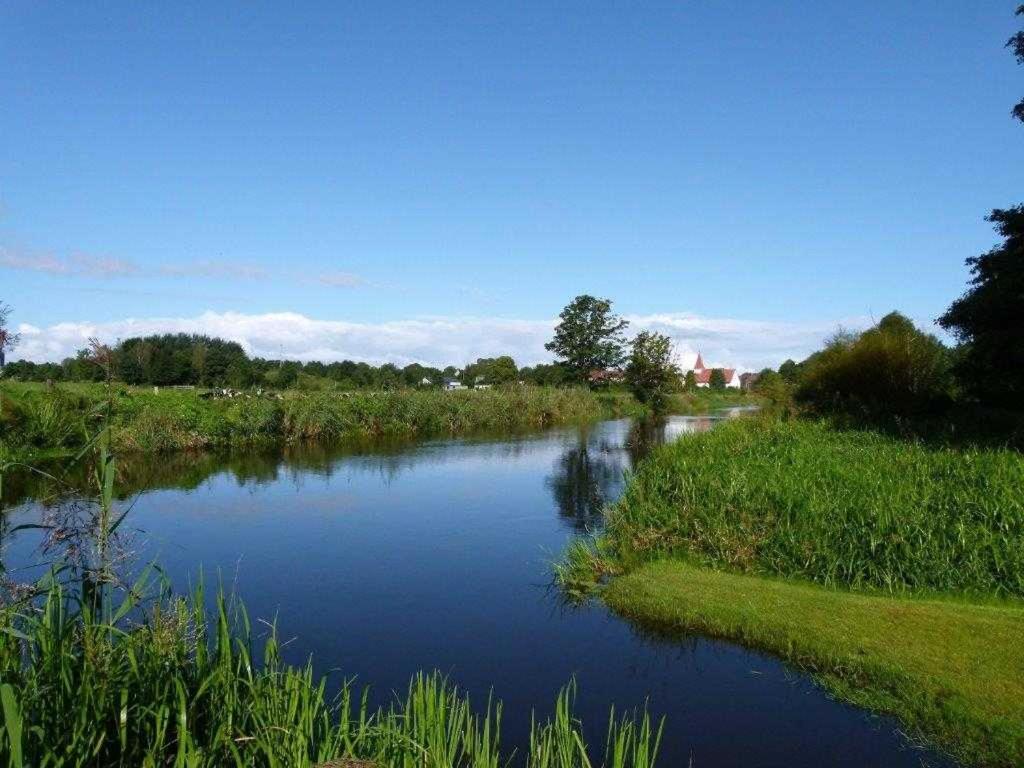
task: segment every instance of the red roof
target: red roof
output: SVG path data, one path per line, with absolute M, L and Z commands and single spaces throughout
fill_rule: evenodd
M 716 369 L 705 369 L 699 370 L 695 369 L 694 371 L 695 379 L 698 384 L 710 384 L 712 371 Z M 735 369 L 724 368 L 720 369 L 723 373 L 726 386 L 732 382 L 735 373 Z
M 711 374 L 714 369 L 710 369 L 706 368 L 700 352 L 698 352 L 697 358 L 693 370 L 695 379 L 698 384 L 710 384 Z M 722 371 L 724 375 L 725 382 L 727 385 L 731 383 L 736 369 L 723 368 Z

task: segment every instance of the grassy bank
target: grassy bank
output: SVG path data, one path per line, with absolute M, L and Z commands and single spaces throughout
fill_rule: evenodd
M 744 418 L 661 448 L 639 467 L 620 502 L 609 513 L 605 546 L 624 564 L 669 555 L 744 572 L 791 576 L 827 584 L 889 590 L 927 590 L 1024 597 L 1024 457 L 1013 451 L 933 449 L 868 432 L 836 431 L 817 423 Z
M 876 711 L 895 714 L 914 732 L 924 734 L 971 765 L 1015 766 L 1024 765 L 1024 608 L 998 605 L 971 605 L 958 602 L 858 594 L 811 585 L 726 573 L 669 561 L 650 564 L 611 582 L 602 596 L 613 609 L 648 628 L 674 635 L 699 633 L 736 641 L 774 654 L 814 674 L 839 697 Z
M 219 767 L 302 768 L 337 759 L 341 765 L 419 768 L 497 768 L 508 764 L 510 754 L 500 748 L 501 705 L 490 702 L 475 711 L 467 698 L 438 674 L 415 675 L 405 695 L 386 708 L 369 712 L 365 698 L 346 683 L 336 699 L 328 698 L 326 680 L 315 678 L 310 665 L 298 669 L 281 661 L 276 634 L 258 644 L 243 612 L 234 612 L 220 599 L 214 619 L 205 615 L 201 593 L 191 600 L 162 600 L 144 610 L 134 598 L 114 607 L 103 601 L 80 603 L 54 585 L 34 608 L 0 610 L 0 736 L 0 762 L 13 768 L 47 765 Z M 539 720 L 532 731 L 525 763 L 530 768 L 650 768 L 654 763 L 660 731 L 647 716 L 610 720 L 606 748 L 594 750 L 584 744 L 580 724 L 572 715 L 573 685 L 559 695 L 551 720 Z
M 409 390 L 375 393 L 287 393 L 282 397 L 202 398 L 196 391 L 154 390 L 115 386 L 110 424 L 116 450 L 159 452 L 305 440 L 336 441 L 355 437 L 455 435 L 477 430 L 534 428 L 613 416 L 641 414 L 643 409 L 629 396 L 613 393 L 599 394 L 583 389 L 519 387 L 481 391 L 446 392 Z M 0 419 L 0 456 L 22 457 L 74 451 L 94 431 L 105 394 L 102 385 L 59 385 L 49 392 L 43 385 L 4 383 Z
M 659 449 L 639 466 L 620 501 L 607 512 L 605 532 L 596 539 L 574 541 L 557 567 L 558 581 L 576 596 L 598 591 L 613 609 L 647 627 L 674 635 L 697 632 L 729 639 L 773 653 L 814 674 L 831 690 L 850 702 L 899 716 L 913 732 L 920 733 L 972 765 L 1020 765 L 1024 759 L 1024 537 L 1024 457 L 1014 451 L 934 448 L 870 432 L 832 429 L 822 423 L 753 418 L 729 422 Z

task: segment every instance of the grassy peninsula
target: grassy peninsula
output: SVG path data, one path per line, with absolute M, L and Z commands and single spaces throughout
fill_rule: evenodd
M 646 627 L 676 635 L 698 632 L 737 641 L 775 654 L 818 677 L 832 692 L 851 702 L 900 717 L 906 725 L 969 764 L 1011 766 L 1024 762 L 1024 505 L 1024 457 L 1011 450 L 937 448 L 868 431 L 837 430 L 819 421 L 742 418 L 658 449 L 638 467 L 621 500 L 608 510 L 605 531 L 595 540 L 574 542 L 558 570 L 563 585 L 581 595 L 596 589 L 613 609 Z

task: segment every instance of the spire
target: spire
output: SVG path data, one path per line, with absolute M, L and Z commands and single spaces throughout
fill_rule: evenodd
M 705 365 L 702 359 L 701 353 L 699 351 L 697 357 L 694 367 L 694 370 L 705 370 Z

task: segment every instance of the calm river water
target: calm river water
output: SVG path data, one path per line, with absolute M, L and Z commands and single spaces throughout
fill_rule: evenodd
M 545 716 L 559 688 L 575 675 L 579 688 L 577 714 L 589 725 L 592 742 L 601 742 L 611 703 L 620 711 L 647 703 L 653 715 L 667 717 L 660 766 L 785 766 L 893 766 L 946 765 L 942 760 L 909 744 L 896 724 L 831 700 L 811 682 L 774 660 L 727 643 L 700 638 L 663 642 L 594 604 L 580 609 L 566 608 L 550 585 L 550 564 L 573 535 L 599 525 L 601 507 L 622 492 L 625 471 L 653 444 L 711 426 L 708 418 L 674 417 L 662 426 L 644 426 L 621 420 L 500 439 L 442 440 L 402 446 L 378 445 L 361 450 L 307 448 L 262 455 L 184 456 L 121 463 L 126 483 L 138 489 L 124 504 L 135 503 L 126 521 L 139 562 L 158 559 L 177 587 L 184 588 L 203 569 L 208 583 L 219 576 L 243 597 L 252 618 L 277 619 L 288 657 L 302 663 L 311 653 L 318 667 L 371 685 L 378 702 L 403 689 L 415 670 L 442 669 L 482 705 L 491 689 L 504 702 L 503 743 L 508 747 L 524 743 L 532 706 Z M 38 541 L 27 532 L 5 543 L 5 562 L 16 569 L 39 561 Z M 41 504 L 23 499 L 7 515 L 11 524 L 39 519 Z M 4 492 L 17 495 L 31 492 L 10 478 Z M 28 579 L 34 568 L 16 573 Z

